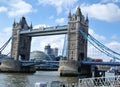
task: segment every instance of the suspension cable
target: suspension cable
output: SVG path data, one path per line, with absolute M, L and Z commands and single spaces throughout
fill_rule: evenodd
M 115 54 L 120 56 L 120 53 L 118 53 L 112 50 L 101 43 L 92 36 L 89 34 L 88 34 L 90 37 L 91 38 L 99 45 L 105 49 Z
M 11 36 L 6 43 L 0 48 L 0 52 L 2 52 L 6 47 L 12 38 Z
M 65 49 L 66 39 L 66 35 L 65 33 L 64 41 L 63 50 L 62 51 L 62 55 L 64 55 Z
M 120 58 L 117 57 L 111 54 L 111 53 L 109 53 L 108 49 L 104 49 L 105 47 L 103 47 L 103 43 L 101 47 L 101 43 L 95 39 L 89 34 L 87 34 L 81 30 L 80 31 L 80 32 L 84 37 L 85 38 L 97 49 L 101 52 L 108 56 L 118 60 L 120 60 Z M 109 51 L 111 52 L 113 50 Z M 100 44 L 99 45 L 99 43 L 100 43 Z M 96 45 L 97 45 L 97 46 L 96 47 Z M 106 47 L 106 48 L 107 48 L 108 47 Z M 113 53 L 114 53 L 114 52 L 113 51 Z

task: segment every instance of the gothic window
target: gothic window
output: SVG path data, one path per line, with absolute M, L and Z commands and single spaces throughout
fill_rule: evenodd
M 81 35 L 80 38 L 80 42 L 82 45 L 85 41 L 84 37 Z
M 73 59 L 73 51 L 71 51 L 71 59 Z
M 74 27 L 74 24 L 72 24 L 72 27 Z
M 25 39 L 23 39 L 22 46 L 23 49 L 25 49 L 25 43 L 26 43 Z
M 72 48 L 74 46 L 72 42 Z

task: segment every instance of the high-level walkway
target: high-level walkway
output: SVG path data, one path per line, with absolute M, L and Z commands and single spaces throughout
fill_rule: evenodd
M 28 36 L 32 36 L 33 37 L 38 36 L 42 36 L 55 35 L 63 34 L 67 34 L 68 27 L 66 26 L 68 25 L 64 25 L 62 26 L 48 27 L 44 28 L 40 28 L 29 30 L 24 30 L 20 31 L 21 36 L 23 34 L 24 34 Z

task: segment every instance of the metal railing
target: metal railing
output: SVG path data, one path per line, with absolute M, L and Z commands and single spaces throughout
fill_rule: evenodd
M 120 76 L 114 76 L 112 77 L 101 77 L 93 78 L 89 78 L 79 79 L 79 83 L 78 81 L 79 86 L 77 87 L 120 87 Z

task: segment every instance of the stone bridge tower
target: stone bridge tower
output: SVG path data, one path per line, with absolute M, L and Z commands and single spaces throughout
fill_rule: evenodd
M 29 60 L 30 51 L 31 43 L 31 37 L 25 36 L 26 35 L 21 35 L 20 32 L 26 30 L 31 30 L 32 29 L 32 25 L 30 26 L 29 27 L 26 21 L 25 17 L 23 17 L 21 18 L 19 23 L 16 23 L 15 20 L 13 24 L 12 35 L 12 41 L 11 54 L 11 58 L 12 56 L 15 60 L 19 60 L 19 58 L 27 60 Z
M 81 62 L 82 60 L 87 58 L 87 39 L 83 39 L 85 38 L 81 35 L 80 30 L 84 31 L 84 32 L 88 33 L 88 25 L 89 21 L 87 16 L 86 18 L 82 15 L 80 7 L 78 7 L 75 14 L 71 15 L 71 12 L 69 13 L 68 18 L 68 47 L 67 56 L 67 60 L 63 60 L 60 62 L 60 66 L 59 71 L 61 76 L 72 75 L 84 74 L 88 74 L 89 70 L 90 72 L 90 67 L 82 65 Z
M 80 31 L 81 30 L 87 33 L 88 33 L 88 16 L 85 20 L 85 17 L 82 15 L 80 7 L 78 7 L 75 14 L 71 15 L 71 11 L 69 14 L 68 19 L 68 60 L 71 60 L 80 61 L 84 58 L 87 58 L 87 40 L 85 39 L 84 38 L 81 34 Z

